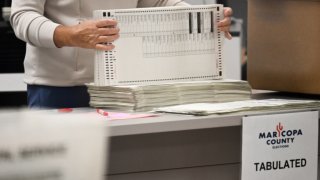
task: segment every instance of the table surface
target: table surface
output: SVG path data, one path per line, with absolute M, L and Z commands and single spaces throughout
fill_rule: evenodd
M 163 113 L 159 113 L 159 116 L 155 117 L 142 118 L 121 120 L 111 120 L 110 126 L 111 136 L 118 136 L 139 134 L 154 133 L 176 131 L 190 130 L 210 128 L 214 128 L 236 126 L 242 126 L 242 117 L 247 116 L 260 115 L 282 113 L 299 112 L 303 111 L 316 110 L 311 108 L 305 109 L 282 110 L 272 111 L 267 111 L 243 112 L 220 115 L 199 116 L 187 115 L 173 114 Z M 288 95 L 289 94 L 277 93 L 269 91 L 254 91 L 253 96 L 254 99 L 281 98 L 308 99 L 318 99 L 320 96 L 309 96 L 311 95 L 304 96 L 292 94 Z

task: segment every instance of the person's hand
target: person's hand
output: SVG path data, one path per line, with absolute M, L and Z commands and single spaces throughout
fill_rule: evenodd
M 223 31 L 224 33 L 226 38 L 230 40 L 231 38 L 232 40 L 232 37 L 229 31 L 230 30 L 231 20 L 232 13 L 233 13 L 231 8 L 229 7 L 225 7 L 224 10 L 224 19 L 219 22 L 218 25 L 218 29 L 219 27 L 220 31 Z
M 71 46 L 76 47 L 87 48 L 107 51 L 112 50 L 114 46 L 112 42 L 119 38 L 119 28 L 116 27 L 117 23 L 115 20 L 97 20 L 95 21 L 91 20 L 89 21 L 84 21 L 77 25 L 73 26 L 58 26 L 55 31 L 54 36 L 54 41 L 57 47 Z

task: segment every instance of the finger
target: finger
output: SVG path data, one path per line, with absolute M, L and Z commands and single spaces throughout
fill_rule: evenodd
M 98 20 L 96 23 L 96 27 L 100 28 L 105 27 L 116 26 L 117 25 L 117 21 L 110 19 L 106 19 L 102 20 Z
M 97 39 L 97 43 L 103 43 L 112 42 L 119 38 L 119 37 L 118 33 L 117 35 L 107 36 L 101 36 Z
M 230 26 L 225 26 L 223 27 L 219 27 L 219 30 L 225 32 L 229 32 L 230 30 Z
M 218 27 L 229 26 L 231 25 L 231 18 L 230 17 L 226 17 L 218 23 Z
M 99 28 L 98 31 L 99 35 L 103 35 L 101 36 L 108 35 L 115 35 L 119 33 L 120 31 L 120 29 L 118 28 Z
M 107 44 L 109 45 L 103 44 L 96 44 L 95 48 L 96 50 L 109 51 L 115 48 L 116 47 L 112 44 Z
M 225 32 L 225 37 L 230 40 L 232 39 L 232 34 L 231 36 L 230 32 L 226 31 L 228 32 Z
M 224 10 L 224 15 L 225 17 L 229 17 L 232 16 L 233 12 L 231 8 L 229 7 L 225 7 Z

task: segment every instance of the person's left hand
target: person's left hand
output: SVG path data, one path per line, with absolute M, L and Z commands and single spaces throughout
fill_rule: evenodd
M 218 29 L 219 27 L 220 31 L 223 31 L 224 33 L 226 38 L 230 40 L 231 38 L 232 40 L 232 37 L 229 31 L 230 30 L 231 20 L 232 13 L 233 13 L 231 8 L 229 7 L 225 7 L 224 10 L 224 19 L 219 22 L 218 25 Z

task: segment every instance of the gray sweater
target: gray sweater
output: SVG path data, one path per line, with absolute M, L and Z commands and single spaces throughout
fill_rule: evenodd
M 94 50 L 88 49 L 69 47 L 57 48 L 53 41 L 53 35 L 56 27 L 60 25 L 76 25 L 81 21 L 91 19 L 94 10 L 101 9 L 120 9 L 142 7 L 187 5 L 183 0 L 12 0 L 12 10 L 10 20 L 13 28 L 17 37 L 28 43 L 26 53 L 24 64 L 25 72 L 25 83 L 30 84 L 57 86 L 73 86 L 82 85 L 93 81 L 93 72 Z

